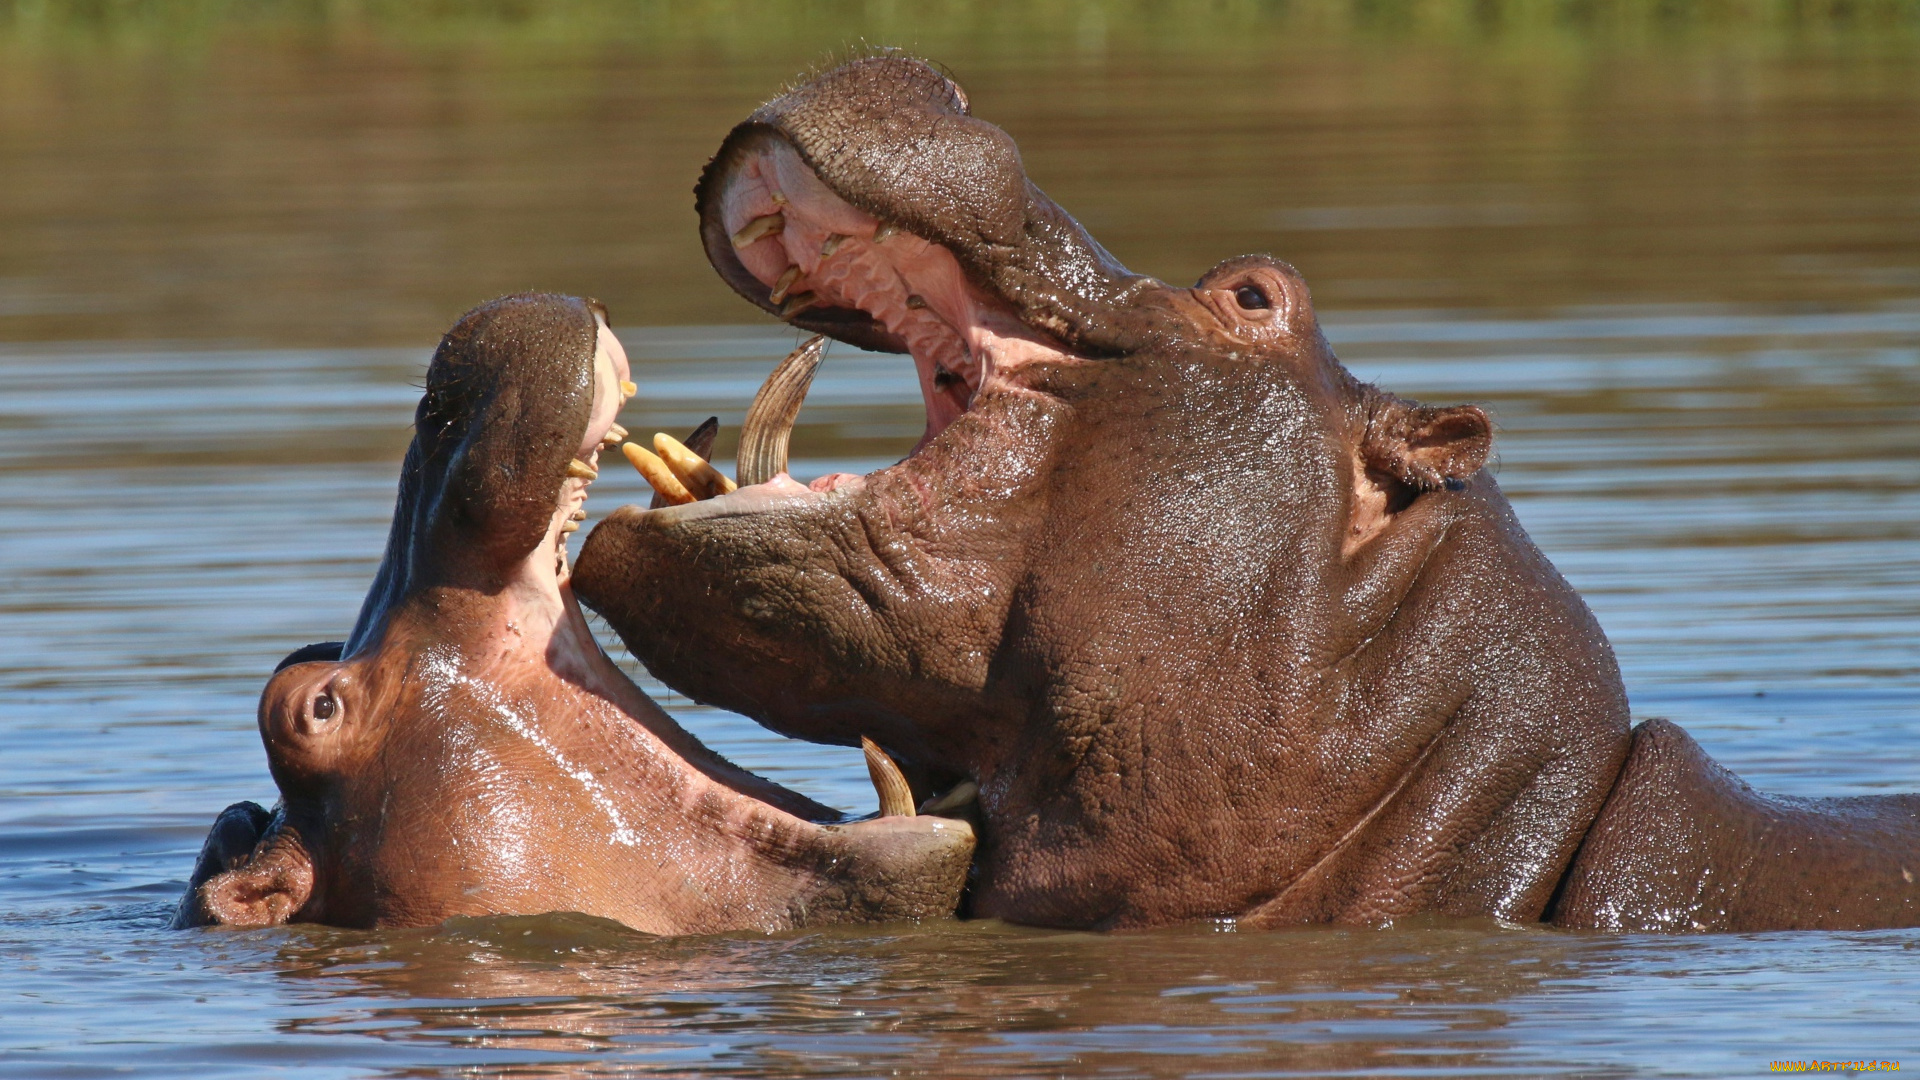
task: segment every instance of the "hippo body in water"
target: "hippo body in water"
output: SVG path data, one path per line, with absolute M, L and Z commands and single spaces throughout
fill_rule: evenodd
M 258 722 L 282 803 L 274 813 L 241 803 L 221 815 L 203 851 L 175 925 L 319 922 L 348 926 L 427 926 L 452 916 L 578 911 L 667 934 L 950 915 L 960 895 L 973 842 L 966 821 L 906 815 L 858 822 L 733 766 L 702 746 L 633 685 L 597 645 L 572 594 L 565 541 L 576 528 L 602 446 L 619 442 L 615 414 L 631 390 L 625 355 L 597 304 L 555 295 L 505 297 L 466 314 L 441 343 L 429 368 L 385 556 L 353 632 L 344 643 L 310 647 L 290 656 L 263 691 Z
M 870 348 L 912 353 L 927 404 L 927 433 L 906 460 L 865 476 L 744 475 L 737 493 L 664 509 L 622 508 L 591 533 L 575 584 L 652 672 L 677 689 L 801 738 L 850 744 L 868 735 L 898 757 L 919 796 L 977 787 L 980 834 L 970 912 L 1056 927 L 1127 927 L 1220 917 L 1252 925 L 1382 922 L 1424 911 L 1619 929 L 1853 928 L 1920 924 L 1920 796 L 1788 801 L 1753 793 L 1670 723 L 1631 725 L 1612 649 L 1584 604 L 1527 537 L 1490 474 L 1491 425 L 1477 407 L 1425 407 L 1357 381 L 1339 364 L 1318 328 L 1305 285 L 1291 267 L 1266 257 L 1234 258 L 1182 289 L 1128 271 L 1029 181 L 1006 133 L 972 116 L 962 89 L 924 63 L 885 55 L 835 69 L 778 98 L 731 132 L 700 183 L 698 202 L 708 256 L 737 292 L 795 325 Z

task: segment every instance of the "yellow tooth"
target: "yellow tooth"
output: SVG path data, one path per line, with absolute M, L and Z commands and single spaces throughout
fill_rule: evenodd
M 637 385 L 633 382 L 629 380 L 622 380 L 620 383 L 621 390 L 624 397 L 629 399 L 637 393 Z
M 788 268 L 775 283 L 769 296 L 770 302 L 778 304 L 784 301 L 789 291 L 802 275 L 802 270 L 797 264 Z
M 658 455 L 680 480 L 688 491 L 701 499 L 713 498 L 736 490 L 737 485 L 696 453 L 665 432 L 654 435 L 654 448 Z
M 876 229 L 871 238 L 871 242 L 877 245 L 882 243 L 896 232 L 897 228 L 892 223 L 882 223 Z
M 784 229 L 785 221 L 783 213 L 777 212 L 754 219 L 732 234 L 731 243 L 736 250 L 743 249 L 765 237 L 780 234 Z
M 561 535 L 570 534 L 576 532 L 581 527 L 579 521 L 574 520 L 570 520 L 562 524 L 560 529 Z
M 881 817 L 896 816 L 915 816 L 914 803 L 910 787 L 900 769 L 880 747 L 863 735 L 861 743 L 870 776 L 879 798 Z
M 828 236 L 821 246 L 820 254 L 822 259 L 829 258 L 848 237 L 843 234 L 834 233 Z
M 629 436 L 628 430 L 617 424 L 611 424 L 602 440 L 603 444 L 616 446 L 625 441 Z
M 566 469 L 568 477 L 583 479 L 591 481 L 597 479 L 598 473 L 594 467 L 576 458 L 570 460 Z
M 784 193 L 777 191 L 771 193 L 772 201 L 779 206 L 784 206 L 788 205 L 788 200 Z
M 782 318 L 790 317 L 816 304 L 818 299 L 813 292 L 803 292 L 788 297 L 782 306 L 779 313 Z
M 621 448 L 624 455 L 655 491 L 669 504 L 682 504 L 694 502 L 695 498 L 660 458 L 646 449 L 634 443 L 626 443 Z
M 584 521 L 587 515 L 584 508 L 578 508 L 571 513 L 569 520 L 577 522 Z
M 927 307 L 925 299 L 921 296 L 917 294 L 911 294 L 905 299 L 906 306 L 910 309 L 923 309 Z

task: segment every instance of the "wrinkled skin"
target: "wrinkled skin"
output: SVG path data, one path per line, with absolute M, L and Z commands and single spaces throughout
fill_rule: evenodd
M 698 200 L 709 258 L 741 295 L 805 328 L 914 356 L 928 405 L 928 434 L 907 460 L 864 477 L 828 476 L 803 486 L 784 475 L 714 500 L 650 512 L 624 507 L 596 529 L 581 553 L 576 586 L 654 673 L 677 689 L 802 738 L 847 744 L 866 734 L 899 757 L 921 796 L 975 780 L 980 830 L 971 912 L 1057 927 L 1119 927 L 1228 916 L 1248 924 L 1377 923 L 1424 911 L 1594 927 L 1674 929 L 1913 925 L 1920 917 L 1909 868 L 1920 868 L 1914 798 L 1786 802 L 1750 793 L 1669 724 L 1629 731 L 1627 703 L 1611 648 L 1584 604 L 1530 541 L 1486 471 L 1492 432 L 1480 409 L 1423 407 L 1354 380 L 1327 347 L 1300 276 L 1270 257 L 1234 258 L 1183 289 L 1128 272 L 1026 178 L 1010 138 L 970 114 L 962 91 L 925 64 L 892 56 L 857 61 L 796 88 L 735 128 L 703 177 Z
M 597 646 L 572 595 L 564 549 L 628 378 L 626 357 L 595 305 L 569 297 L 521 294 L 475 308 L 449 332 L 433 359 L 402 476 L 388 551 L 347 641 L 310 647 L 290 656 L 263 690 L 258 723 L 282 803 L 272 814 L 250 803 L 228 808 L 210 834 L 175 925 L 323 922 L 343 926 L 426 926 L 453 916 L 578 911 L 666 934 L 949 915 L 958 899 L 973 841 L 966 822 L 912 816 L 842 824 L 836 812 L 738 769 L 707 750 L 642 694 Z

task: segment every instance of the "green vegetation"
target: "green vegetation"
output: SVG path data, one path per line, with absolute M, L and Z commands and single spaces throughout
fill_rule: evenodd
M 611 44 L 626 49 L 704 48 L 729 53 L 791 50 L 801 42 L 838 50 L 863 41 L 1012 51 L 1242 49 L 1283 36 L 1541 43 L 1553 39 L 1628 45 L 1699 36 L 1785 42 L 1842 38 L 1913 41 L 1920 37 L 1920 0 L 982 0 L 449 0 L 0 0 L 0 40 L 49 47 L 101 45 L 187 49 L 237 34 L 304 35 L 370 40 L 407 47 Z

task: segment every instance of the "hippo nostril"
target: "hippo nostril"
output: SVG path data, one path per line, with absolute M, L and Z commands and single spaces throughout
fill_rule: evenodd
M 1271 309 L 1272 305 L 1270 298 L 1264 290 L 1254 285 L 1245 285 L 1238 288 L 1235 293 L 1236 300 L 1241 308 L 1251 310 L 1266 310 Z

